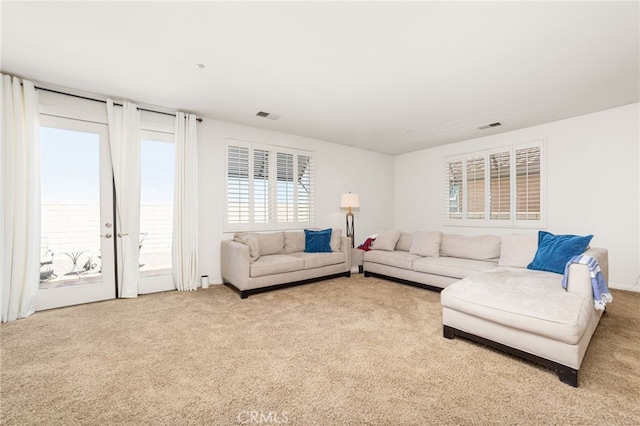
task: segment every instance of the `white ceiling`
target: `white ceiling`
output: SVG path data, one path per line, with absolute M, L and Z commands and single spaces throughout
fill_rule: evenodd
M 368 149 L 384 153 L 397 154 L 544 123 L 640 101 L 639 2 L 257 2 L 2 2 L 2 71 L 32 80 L 151 105 L 188 111 L 204 116 Z M 281 116 L 275 121 L 255 116 L 259 110 Z M 499 120 L 504 126 L 480 131 L 477 127 Z M 202 70 L 195 67 L 198 62 L 207 66 Z

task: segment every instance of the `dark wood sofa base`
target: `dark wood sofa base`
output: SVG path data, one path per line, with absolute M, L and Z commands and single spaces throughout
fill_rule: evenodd
M 421 288 L 437 292 L 442 292 L 443 288 L 438 287 L 420 283 L 395 277 L 385 275 L 371 272 L 368 271 L 364 271 L 364 277 L 375 277 L 396 282 L 399 283 L 412 286 Z
M 301 285 L 307 284 L 324 280 L 341 277 L 345 277 L 349 278 L 351 275 L 351 271 L 337 274 L 293 282 L 280 284 L 264 287 L 252 289 L 245 290 L 241 290 L 236 287 L 231 283 L 223 279 L 223 284 L 227 286 L 239 294 L 240 298 L 243 299 L 247 298 L 251 295 L 286 288 Z
M 572 368 L 529 353 L 502 344 L 446 325 L 443 325 L 443 337 L 452 339 L 456 336 L 467 339 L 501 351 L 506 353 L 543 366 L 556 372 L 560 381 L 574 387 L 578 387 L 578 371 Z

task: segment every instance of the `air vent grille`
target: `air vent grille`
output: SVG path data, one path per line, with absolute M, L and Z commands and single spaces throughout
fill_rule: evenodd
M 269 119 L 272 120 L 277 120 L 281 116 L 274 114 L 268 112 L 260 111 L 256 114 L 256 116 Z
M 500 126 L 504 123 L 500 122 L 495 122 L 493 123 L 492 123 L 478 127 L 478 129 L 479 129 L 483 130 Z

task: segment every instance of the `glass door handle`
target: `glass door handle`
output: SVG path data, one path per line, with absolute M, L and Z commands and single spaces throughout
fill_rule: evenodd
M 107 239 L 112 237 L 112 234 L 110 233 L 108 233 L 104 235 L 101 237 L 107 238 Z

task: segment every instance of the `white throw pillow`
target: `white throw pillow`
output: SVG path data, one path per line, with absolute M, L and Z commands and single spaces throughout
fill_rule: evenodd
M 533 259 L 537 251 L 538 245 L 538 234 L 513 234 L 511 235 L 505 235 L 501 236 L 501 253 L 498 266 L 526 268 Z
M 439 257 L 440 251 L 441 233 L 437 231 L 433 232 L 421 231 L 416 231 L 413 236 L 411 247 L 409 251 L 412 254 L 427 257 Z
M 400 236 L 400 230 L 392 230 L 380 233 L 375 240 L 372 245 L 372 250 L 394 251 L 397 242 Z

